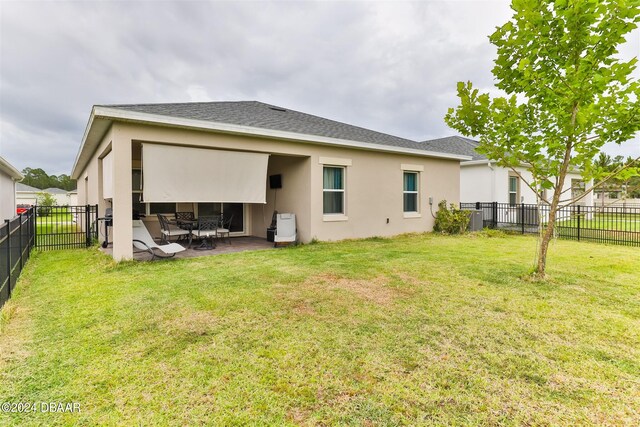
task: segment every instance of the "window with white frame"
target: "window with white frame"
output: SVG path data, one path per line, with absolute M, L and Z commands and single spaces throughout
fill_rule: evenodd
M 403 211 L 406 213 L 418 213 L 418 191 L 419 173 L 412 171 L 405 171 L 403 174 Z
M 345 179 L 344 175 L 345 169 L 344 167 L 331 166 L 323 166 L 323 214 L 345 214 Z
M 519 180 L 518 176 L 509 175 L 509 195 L 508 193 L 509 200 L 509 204 L 511 205 L 515 205 L 518 203 L 519 191 Z

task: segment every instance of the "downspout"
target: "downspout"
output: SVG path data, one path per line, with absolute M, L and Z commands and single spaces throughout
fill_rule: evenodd
M 487 161 L 487 165 L 491 170 L 491 200 L 492 202 L 497 201 L 495 197 L 495 170 L 493 166 L 491 165 L 491 161 Z

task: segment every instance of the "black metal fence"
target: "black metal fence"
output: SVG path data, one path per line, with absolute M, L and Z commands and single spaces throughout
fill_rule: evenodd
M 87 205 L 85 206 L 38 206 L 30 208 L 25 212 L 0 224 L 0 308 L 9 299 L 19 276 L 34 247 L 41 250 L 77 248 L 85 248 L 91 246 L 97 238 L 97 205 Z
M 15 217 L 0 224 L 0 308 L 9 299 L 19 276 L 34 247 L 35 243 L 36 217 L 34 208 L 30 208 L 25 212 Z
M 83 206 L 36 206 L 36 247 L 41 250 L 46 250 L 80 248 L 85 248 L 90 246 L 97 237 L 97 205 L 87 205 Z
M 582 241 L 588 241 L 633 246 L 640 246 L 640 208 L 632 207 L 606 207 L 573 205 L 560 209 L 556 214 L 555 233 L 557 237 Z M 505 203 L 489 202 L 477 202 L 473 203 L 460 203 L 461 209 L 482 211 L 484 227 L 520 233 L 538 233 L 540 223 L 544 226 L 548 223 L 550 211 L 549 206 L 541 206 L 530 204 L 519 204 L 513 205 Z

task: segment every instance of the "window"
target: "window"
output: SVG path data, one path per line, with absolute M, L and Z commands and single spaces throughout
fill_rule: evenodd
M 519 178 L 516 176 L 509 176 L 509 204 L 511 205 L 515 205 L 518 203 L 519 189 Z
M 418 172 L 404 172 L 403 177 L 403 209 L 405 213 L 412 212 L 418 212 Z
M 344 167 L 324 166 L 323 171 L 323 214 L 345 214 L 344 205 L 345 190 L 344 183 Z
M 142 200 L 142 171 L 139 169 L 132 169 L 132 206 L 133 210 L 139 213 L 146 214 L 146 206 Z
M 576 198 L 584 194 L 585 190 L 585 183 L 583 180 L 579 179 L 572 179 L 571 182 L 571 196 L 572 198 Z
M 149 209 L 149 214 L 174 214 L 176 211 L 176 203 L 148 203 Z
M 197 203 L 197 211 L 196 213 L 198 217 L 202 217 L 218 215 L 222 214 L 222 205 L 219 203 Z

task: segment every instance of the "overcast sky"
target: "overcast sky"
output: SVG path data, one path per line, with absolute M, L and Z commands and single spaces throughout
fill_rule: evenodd
M 70 173 L 93 104 L 250 100 L 262 101 L 412 139 L 422 140 L 454 134 L 442 120 L 448 108 L 457 105 L 456 82 L 470 80 L 484 90 L 492 89 L 491 67 L 496 52 L 486 37 L 511 16 L 508 1 L 320 2 L 92 1 L 0 1 L 0 154 L 19 169 L 39 166 L 51 174 Z M 621 54 L 629 58 L 640 53 L 640 38 L 636 31 Z M 609 149 L 612 154 L 640 155 L 640 139 L 624 148 Z

